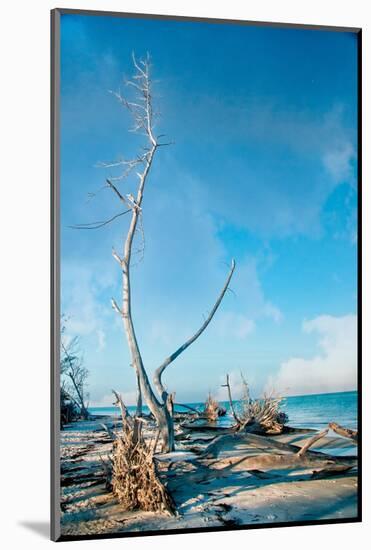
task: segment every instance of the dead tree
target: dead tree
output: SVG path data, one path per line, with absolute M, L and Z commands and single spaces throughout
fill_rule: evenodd
M 107 168 L 119 167 L 123 170 L 120 175 L 106 179 L 105 187 L 112 192 L 122 208 L 117 214 L 104 221 L 76 226 L 80 229 L 93 229 L 107 225 L 123 215 L 129 215 L 130 219 L 128 230 L 123 240 L 123 248 L 121 254 L 113 249 L 112 254 L 119 266 L 122 276 L 122 299 L 120 305 L 112 298 L 112 307 L 122 319 L 131 357 L 131 362 L 136 374 L 138 391 L 137 412 L 141 414 L 141 403 L 142 397 L 156 420 L 163 443 L 163 450 L 171 452 L 174 448 L 173 396 L 168 393 L 162 382 L 162 376 L 166 368 L 202 334 L 212 319 L 226 292 L 235 268 L 235 262 L 233 261 L 225 283 L 209 315 L 199 330 L 164 361 L 155 372 L 153 381 L 159 395 L 155 394 L 147 375 L 143 362 L 134 326 L 131 295 L 131 271 L 133 255 L 136 251 L 143 255 L 144 239 L 142 219 L 143 215 L 143 202 L 146 186 L 153 162 L 160 148 L 170 144 L 161 142 L 161 136 L 156 134 L 154 129 L 157 115 L 153 108 L 152 84 L 149 57 L 138 62 L 133 55 L 135 73 L 131 80 L 126 81 L 127 88 L 133 92 L 133 98 L 129 98 L 118 92 L 113 94 L 135 122 L 132 131 L 144 136 L 146 144 L 140 153 L 134 158 L 128 160 L 124 159 L 101 165 Z M 136 196 L 122 191 L 120 185 L 132 175 L 136 180 Z M 142 240 L 138 251 L 133 248 L 135 238 L 138 234 Z
M 88 405 L 88 395 L 86 392 L 86 384 L 89 373 L 87 368 L 84 367 L 82 357 L 78 350 L 78 346 L 79 342 L 77 336 L 67 345 L 61 338 L 61 376 L 64 377 L 63 383 L 63 388 L 66 394 L 73 403 L 77 406 L 80 411 L 81 416 L 85 419 L 89 418 Z

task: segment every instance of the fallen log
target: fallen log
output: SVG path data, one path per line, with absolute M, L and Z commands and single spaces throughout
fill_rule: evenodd
M 338 464 L 340 465 L 335 465 L 330 468 L 326 468 L 318 471 L 313 471 L 312 475 L 312 479 L 319 479 L 340 475 L 346 473 L 354 467 L 352 466 Z
M 237 426 L 227 427 L 225 427 L 216 425 L 204 424 L 199 425 L 195 424 L 185 423 L 184 424 L 180 424 L 180 427 L 186 430 L 193 431 L 208 432 L 219 432 L 225 434 L 236 433 Z
M 358 431 L 356 431 L 343 427 L 338 424 L 334 422 L 330 422 L 332 423 L 329 423 L 329 426 L 334 432 L 343 437 L 348 438 L 356 442 L 358 442 Z
M 338 465 L 345 466 L 347 471 L 357 466 L 357 460 L 338 457 L 327 458 L 323 456 L 305 455 L 281 455 L 265 454 L 258 456 L 249 456 L 234 460 L 230 459 L 228 465 L 216 471 L 223 473 L 243 463 L 247 471 L 254 470 L 264 471 L 267 470 L 285 470 L 308 469 L 320 468 L 321 470 L 329 472 L 331 470 L 337 469 Z
M 216 458 L 222 450 L 230 445 L 237 445 L 245 442 L 250 443 L 255 446 L 266 448 L 273 448 L 282 451 L 295 453 L 299 451 L 301 447 L 281 442 L 271 438 L 253 433 L 247 428 L 244 432 L 233 432 L 225 435 L 221 435 L 214 440 L 204 451 L 202 456 L 206 458 Z M 251 426 L 251 430 L 253 430 L 254 426 Z
M 317 467 L 323 470 L 329 470 L 340 465 L 350 469 L 358 465 L 358 461 L 356 457 L 344 457 L 328 456 L 322 453 L 315 453 L 317 452 L 308 453 L 309 448 L 317 441 L 328 434 L 328 428 L 308 440 L 298 451 L 284 454 L 265 454 L 252 456 L 248 455 L 241 458 L 237 457 L 236 459 L 232 458 L 227 459 L 229 464 L 220 470 L 223 472 L 243 463 L 247 470 L 265 470 L 311 468 Z

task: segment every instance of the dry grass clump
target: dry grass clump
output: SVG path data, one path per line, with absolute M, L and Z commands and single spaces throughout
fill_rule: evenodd
M 130 417 L 125 409 L 123 415 L 123 427 L 122 432 L 118 434 L 113 444 L 112 462 L 112 491 L 126 510 L 165 511 L 171 514 L 175 514 L 175 505 L 170 495 L 158 476 L 154 455 L 158 440 L 158 433 L 153 442 L 147 443 L 142 435 L 140 419 Z

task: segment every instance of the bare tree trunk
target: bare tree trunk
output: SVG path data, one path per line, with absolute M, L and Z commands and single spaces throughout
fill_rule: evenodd
M 136 412 L 136 416 L 141 417 L 143 413 L 142 407 L 143 405 L 142 398 L 142 394 L 141 389 L 139 376 L 137 375 L 136 374 L 137 380 L 137 401 Z
M 68 375 L 72 382 L 74 388 L 76 392 L 78 399 L 78 405 L 80 409 L 82 415 L 84 419 L 86 419 L 90 416 L 85 406 L 84 400 L 72 373 L 69 373 Z
M 67 360 L 69 364 L 70 369 L 67 373 L 67 375 L 70 379 L 72 383 L 74 389 L 76 393 L 77 399 L 73 400 L 76 402 L 77 401 L 78 406 L 83 417 L 85 419 L 89 418 L 89 414 L 85 405 L 83 393 L 83 386 L 78 387 L 80 386 L 76 381 L 76 370 L 80 367 L 74 367 L 74 363 L 66 347 L 62 341 L 61 346 L 65 354 Z

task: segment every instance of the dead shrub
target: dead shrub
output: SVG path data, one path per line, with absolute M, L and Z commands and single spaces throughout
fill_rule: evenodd
M 282 397 L 273 395 L 273 391 L 271 394 L 264 394 L 262 398 L 256 399 L 251 399 L 248 385 L 241 372 L 242 381 L 244 388 L 244 394 L 242 400 L 242 406 L 241 419 L 242 427 L 255 423 L 259 425 L 263 432 L 274 434 L 282 433 L 284 425 L 288 420 L 288 415 L 279 409 L 282 402 Z
M 133 428 L 127 423 L 123 425 L 123 431 L 118 435 L 113 444 L 112 467 L 112 491 L 126 510 L 137 510 L 167 512 L 171 514 L 175 514 L 175 505 L 170 495 L 158 476 L 154 455 L 158 437 L 152 444 L 146 442 L 136 424 L 139 420 L 135 418 Z

